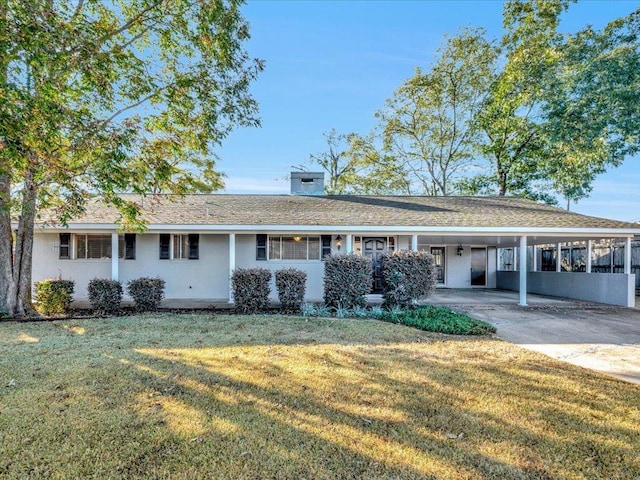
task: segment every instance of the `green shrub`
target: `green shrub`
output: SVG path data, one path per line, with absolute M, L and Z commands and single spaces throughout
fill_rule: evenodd
M 123 291 L 121 283 L 116 280 L 95 278 L 90 281 L 87 288 L 90 303 L 95 310 L 106 312 L 110 312 L 117 311 L 120 307 Z
M 324 302 L 327 307 L 335 309 L 352 309 L 358 306 L 362 307 L 366 306 L 365 296 L 371 291 L 372 283 L 372 260 L 362 256 L 351 254 L 334 254 L 325 257 L 324 278 Z
M 244 269 L 240 268 L 233 271 L 231 279 L 234 303 L 238 312 L 245 313 L 257 313 L 266 310 L 269 306 L 269 301 L 271 273 L 268 269 L 258 268 Z
M 416 303 L 418 299 L 423 298 L 433 293 L 437 279 L 433 255 L 424 251 L 397 251 L 385 253 L 382 258 L 382 272 L 384 284 L 384 306 L 388 308 L 396 306 L 406 308 Z
M 306 317 L 331 317 L 331 311 L 323 305 L 318 305 L 311 303 L 306 303 L 301 306 L 302 315 Z
M 36 290 L 36 299 L 39 304 L 38 309 L 43 313 L 47 315 L 54 314 L 61 314 L 66 313 L 69 309 L 74 291 L 75 282 L 71 280 L 53 279 L 46 279 L 35 284 Z
M 422 330 L 441 333 L 459 335 L 488 335 L 496 332 L 496 328 L 490 324 L 486 322 L 474 319 L 465 314 L 457 313 L 450 309 L 445 307 L 424 306 L 416 309 L 405 311 L 401 313 L 385 312 L 378 317 L 379 319 L 393 323 L 397 323 L 417 328 Z
M 157 310 L 164 296 L 165 281 L 160 278 L 142 277 L 137 279 L 131 280 L 127 283 L 127 289 L 128 293 L 133 299 L 136 310 L 141 311 Z
M 283 311 L 291 313 L 295 313 L 300 312 L 306 289 L 306 284 L 307 276 L 306 272 L 292 268 L 275 271 L 275 282 L 279 300 Z

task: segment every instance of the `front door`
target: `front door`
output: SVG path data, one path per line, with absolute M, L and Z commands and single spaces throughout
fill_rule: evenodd
M 486 286 L 486 277 L 487 255 L 485 248 L 471 248 L 471 286 Z
M 372 293 L 381 293 L 383 289 L 382 267 L 381 262 L 383 254 L 386 252 L 386 238 L 381 237 L 379 238 L 365 238 L 362 239 L 363 245 L 363 252 L 364 256 L 372 260 L 373 268 L 373 278 Z

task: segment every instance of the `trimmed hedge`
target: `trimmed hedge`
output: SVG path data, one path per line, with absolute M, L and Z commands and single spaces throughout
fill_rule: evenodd
M 324 302 L 327 307 L 335 309 L 350 309 L 367 306 L 365 297 L 372 289 L 372 263 L 371 259 L 355 254 L 334 254 L 325 256 L 324 279 Z
M 437 278 L 433 254 L 423 251 L 397 251 L 385 253 L 382 257 L 382 272 L 384 283 L 384 306 L 392 308 L 397 306 L 404 308 L 416 303 L 418 299 L 431 295 L 435 289 Z
M 488 335 L 496 332 L 496 328 L 492 325 L 486 322 L 472 318 L 465 314 L 461 313 L 457 313 L 450 309 L 445 307 L 436 307 L 430 305 L 398 313 L 390 312 L 384 312 L 378 316 L 379 319 L 393 323 L 397 323 L 427 331 L 449 334 L 460 335 Z
M 39 303 L 38 308 L 41 312 L 47 315 L 54 314 L 64 314 L 69 310 L 75 285 L 74 280 L 50 279 L 46 279 L 35 284 L 36 294 L 36 299 Z
M 284 312 L 293 313 L 299 313 L 305 296 L 307 275 L 306 272 L 293 268 L 289 268 L 275 271 L 275 282 L 281 307 Z
M 245 269 L 239 268 L 233 271 L 231 279 L 234 303 L 237 311 L 241 313 L 258 313 L 265 310 L 269 307 L 270 282 L 272 274 L 269 270 L 262 268 L 255 268 Z
M 165 281 L 161 278 L 141 277 L 141 278 L 130 280 L 127 284 L 127 289 L 128 293 L 133 299 L 136 310 L 141 311 L 148 311 L 158 309 L 164 296 Z
M 87 289 L 90 303 L 95 310 L 106 312 L 113 312 L 119 310 L 122 298 L 123 291 L 122 284 L 116 280 L 95 278 L 89 281 Z

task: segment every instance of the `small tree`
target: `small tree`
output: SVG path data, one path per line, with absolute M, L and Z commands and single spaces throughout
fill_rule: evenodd
M 234 302 L 236 306 L 236 310 L 242 313 L 256 313 L 266 310 L 269 306 L 269 301 L 271 273 L 268 269 L 258 268 L 245 269 L 239 268 L 234 271 L 231 278 Z
M 306 272 L 292 268 L 275 271 L 275 278 L 276 286 L 278 293 L 278 297 L 283 311 L 288 312 L 299 312 L 304 299 L 307 276 Z
M 397 251 L 384 254 L 382 260 L 382 271 L 384 282 L 384 305 L 388 307 L 398 306 L 404 308 L 416 303 L 418 299 L 425 297 L 433 293 L 437 279 L 437 275 L 433 255 L 424 251 Z
M 334 308 L 344 308 L 348 309 L 366 306 L 365 295 L 371 291 L 372 281 L 372 261 L 368 258 L 352 254 L 336 254 L 325 257 L 324 288 L 324 301 L 327 307 Z

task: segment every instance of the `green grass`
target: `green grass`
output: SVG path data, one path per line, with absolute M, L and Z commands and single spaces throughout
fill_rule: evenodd
M 434 334 L 376 320 L 304 318 L 269 316 L 148 315 L 135 317 L 28 323 L 0 322 L 0 478 L 105 478 L 334 479 L 338 478 L 395 479 L 640 479 L 638 443 L 640 436 L 640 397 L 638 387 L 575 367 L 488 337 L 465 338 Z
M 456 335 L 488 335 L 496 332 L 496 328 L 490 324 L 486 322 L 472 318 L 465 314 L 455 312 L 449 308 L 432 306 L 428 305 L 400 313 L 388 312 L 384 312 L 380 318 L 383 320 L 409 326 L 427 331 Z

